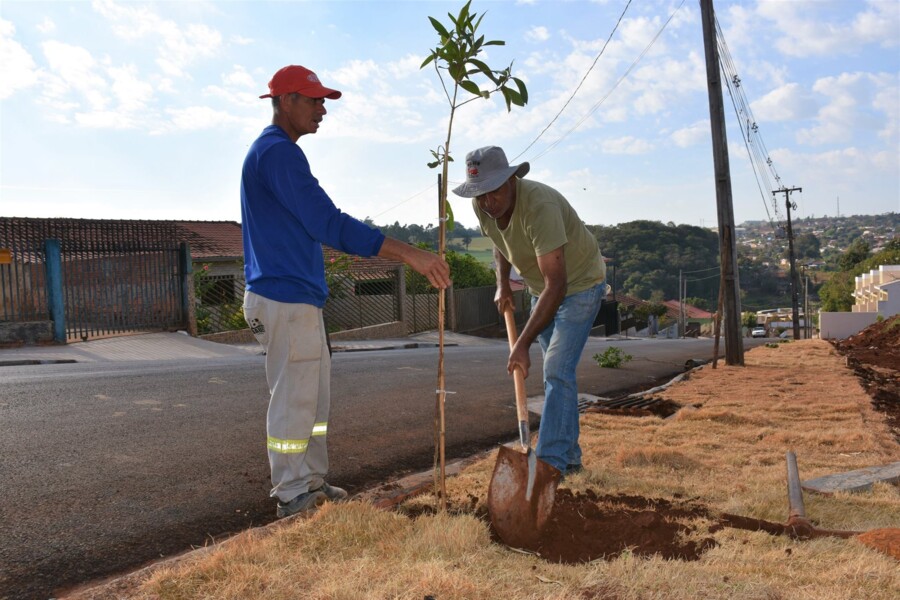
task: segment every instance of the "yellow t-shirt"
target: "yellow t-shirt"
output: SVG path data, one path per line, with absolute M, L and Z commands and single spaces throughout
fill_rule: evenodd
M 562 194 L 547 185 L 532 180 L 516 179 L 516 203 L 507 228 L 500 231 L 496 221 L 479 209 L 473 197 L 472 203 L 483 233 L 490 238 L 499 251 L 520 273 L 532 294 L 538 295 L 544 290 L 544 280 L 537 263 L 537 258 L 563 246 L 567 276 L 567 296 L 583 291 L 605 280 L 606 269 L 597 242 Z

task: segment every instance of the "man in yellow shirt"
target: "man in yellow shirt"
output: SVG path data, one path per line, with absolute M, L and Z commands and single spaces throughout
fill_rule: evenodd
M 518 367 L 527 378 L 530 366 L 529 347 L 535 339 L 539 340 L 543 355 L 545 400 L 536 452 L 539 458 L 566 474 L 582 470 L 581 458 L 576 369 L 589 334 L 606 292 L 605 267 L 597 242 L 565 198 L 556 190 L 539 182 L 523 179 L 530 169 L 528 162 L 510 166 L 503 150 L 495 145 L 471 151 L 466 158 L 466 182 L 453 190 L 458 196 L 473 198 L 473 207 L 483 233 L 493 241 L 497 281 L 496 304 L 501 313 L 513 306 L 510 276 L 512 266 L 521 274 L 531 295 L 531 314 L 509 355 L 508 370 L 510 374 Z

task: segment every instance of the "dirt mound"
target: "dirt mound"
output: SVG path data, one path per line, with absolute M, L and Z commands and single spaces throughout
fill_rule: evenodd
M 552 516 L 535 547 L 529 548 L 547 561 L 571 564 L 589 562 L 598 559 L 613 560 L 626 551 L 642 556 L 658 555 L 667 559 L 698 560 L 706 550 L 717 545 L 712 538 L 690 540 L 696 529 L 688 524 L 692 519 L 708 515 L 705 508 L 688 504 L 680 505 L 667 500 L 624 495 L 599 495 L 591 490 L 579 494 L 562 487 L 557 492 Z
M 900 372 L 900 314 L 878 322 L 847 338 L 833 342 L 836 349 L 843 355 L 847 356 L 849 363 L 863 363 Z
M 885 414 L 896 440 L 900 443 L 900 314 L 870 326 L 858 333 L 845 339 L 832 342 L 837 351 L 846 358 L 848 366 L 852 368 L 866 391 L 872 397 L 874 408 Z

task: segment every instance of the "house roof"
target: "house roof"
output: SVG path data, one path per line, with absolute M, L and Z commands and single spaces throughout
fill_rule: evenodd
M 323 244 L 323 251 L 325 262 L 332 262 L 349 257 L 348 271 L 353 272 L 367 272 L 365 273 L 395 271 L 398 266 L 402 264 L 398 261 L 377 256 L 371 257 L 361 257 L 350 255 Z
M 173 221 L 177 229 L 178 241 L 186 241 L 190 247 L 192 259 L 239 259 L 243 257 L 242 233 L 240 224 L 233 221 Z
M 713 318 L 713 314 L 698 308 L 691 305 L 685 304 L 685 317 L 691 319 L 709 319 Z M 631 307 L 649 304 L 649 302 L 644 300 L 623 294 L 617 293 L 615 298 L 620 304 Z M 676 300 L 669 300 L 661 302 L 666 308 L 666 315 L 671 318 L 676 319 L 680 318 L 680 303 Z
M 31 261 L 36 259 L 36 251 L 47 237 L 57 237 L 74 247 L 86 247 L 98 240 L 110 239 L 125 240 L 132 244 L 165 241 L 187 242 L 190 246 L 191 258 L 195 261 L 227 261 L 240 260 L 243 256 L 242 232 L 240 223 L 232 221 L 113 220 L 109 219 L 35 218 L 0 217 L 0 247 L 10 247 L 18 250 L 16 254 Z M 393 271 L 401 263 L 378 257 L 367 258 L 351 257 L 350 271 Z M 323 245 L 326 260 L 345 254 Z
M 713 313 L 703 310 L 688 304 L 684 304 L 685 317 L 691 319 L 710 319 L 714 317 Z M 674 318 L 680 318 L 681 304 L 676 300 L 667 300 L 662 302 L 667 308 L 667 315 Z

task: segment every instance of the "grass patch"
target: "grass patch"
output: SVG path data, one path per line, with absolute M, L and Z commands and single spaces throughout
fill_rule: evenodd
M 647 599 L 759 599 L 790 598 L 894 600 L 900 587 L 898 561 L 865 545 L 861 539 L 823 538 L 805 541 L 728 527 L 709 534 L 710 518 L 693 516 L 687 536 L 713 536 L 717 545 L 695 561 L 662 560 L 659 556 L 641 557 L 630 552 L 585 564 L 560 565 L 492 543 L 483 514 L 495 455 L 491 454 L 447 480 L 449 513 L 436 515 L 420 509 L 436 505 L 433 496 L 419 496 L 393 512 L 378 510 L 361 501 L 327 506 L 309 519 L 294 519 L 262 532 L 251 530 L 204 554 L 152 573 L 131 593 L 115 597 L 168 600 L 207 599 L 259 600 L 272 598 L 421 600 L 428 595 L 441 600 L 495 599 L 570 600 L 586 598 Z M 706 507 L 711 514 L 725 512 L 784 524 L 788 517 L 784 453 L 795 451 L 803 480 L 895 461 L 899 451 L 890 431 L 850 371 L 824 340 L 803 340 L 776 350 L 760 347 L 745 353 L 746 367 L 703 368 L 658 395 L 689 408 L 670 419 L 626 417 L 591 412 L 580 417 L 584 472 L 566 478 L 563 485 L 574 492 L 689 501 Z M 900 503 L 898 486 L 884 484 L 862 494 L 805 495 L 806 513 L 822 529 L 868 531 L 897 526 Z M 786 372 L 804 383 L 787 390 L 772 387 Z

